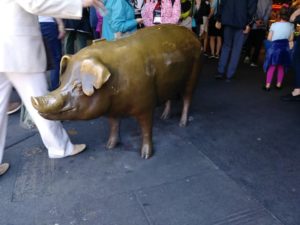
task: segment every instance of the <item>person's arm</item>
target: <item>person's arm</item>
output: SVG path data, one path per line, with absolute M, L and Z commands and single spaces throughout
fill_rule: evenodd
M 218 23 L 220 23 L 221 26 L 221 19 L 224 6 L 225 4 L 226 6 L 226 0 L 219 0 L 220 2 L 219 1 L 219 6 L 218 5 L 217 3 L 216 6 L 217 7 L 220 7 L 218 9 L 220 10 L 217 10 L 216 19 Z
M 243 32 L 244 34 L 248 34 L 250 32 L 251 28 L 256 21 L 255 16 L 255 15 L 257 8 L 257 0 L 248 0 L 248 4 L 247 8 L 248 6 L 247 17 L 247 24 L 246 24 L 244 29 Z
M 26 11 L 32 14 L 39 15 L 47 16 L 51 16 L 57 18 L 59 18 L 80 19 L 82 15 L 82 7 L 88 7 L 93 5 L 96 7 L 100 8 L 104 8 L 104 6 L 102 2 L 102 0 L 50 0 L 52 1 L 46 0 L 15 0 L 17 4 L 23 8 Z
M 272 1 L 270 0 L 270 2 L 266 11 L 263 18 L 262 18 L 266 26 L 267 24 L 268 26 L 268 22 L 272 11 Z
M 63 39 L 65 35 L 65 29 L 64 25 L 63 20 L 59 18 L 55 18 L 56 24 L 57 22 L 58 30 L 58 34 L 59 32 L 58 39 Z
M 273 36 L 275 23 L 273 23 L 270 28 L 269 31 L 267 38 L 267 40 L 272 41 L 272 38 Z
M 247 25 L 250 25 L 251 27 L 251 23 L 253 23 L 257 8 L 257 0 L 248 0 L 247 13 Z
M 297 16 L 298 17 L 300 14 L 300 8 L 299 8 L 291 15 L 290 20 L 290 22 L 294 22 Z
M 272 41 L 273 31 L 270 30 L 268 34 L 267 40 Z
M 289 38 L 289 47 L 291 50 L 294 46 L 294 32 L 292 32 Z
M 217 2 L 218 1 L 214 0 L 211 2 L 210 12 L 208 16 L 208 20 L 209 19 L 214 16 L 216 7 L 217 7 Z
M 295 25 L 291 24 L 291 34 L 289 38 L 289 46 L 291 50 L 294 46 L 294 33 L 295 31 L 294 26 Z
M 221 29 L 222 28 L 221 19 L 224 6 L 226 4 L 226 0 L 218 0 L 220 1 L 218 6 L 218 1 L 217 1 L 215 9 L 217 9 L 217 13 L 215 17 L 216 19 L 215 27 L 218 29 Z

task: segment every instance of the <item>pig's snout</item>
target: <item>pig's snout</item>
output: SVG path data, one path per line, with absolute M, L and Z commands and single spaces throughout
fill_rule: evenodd
M 64 102 L 62 97 L 57 97 L 51 96 L 47 95 L 49 96 L 31 97 L 32 106 L 33 105 L 36 110 L 38 110 L 39 113 L 58 113 L 62 109 Z

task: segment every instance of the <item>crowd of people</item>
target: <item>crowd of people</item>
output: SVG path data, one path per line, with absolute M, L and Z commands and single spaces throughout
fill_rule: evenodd
M 0 126 L 1 130 L 0 141 L 0 175 L 4 174 L 10 166 L 6 163 L 2 163 L 5 141 L 7 121 L 7 108 L 12 87 L 17 90 L 23 102 L 36 124 L 48 152 L 50 158 L 61 158 L 77 154 L 85 149 L 85 144 L 73 145 L 64 129 L 59 122 L 49 121 L 42 118 L 31 105 L 30 97 L 44 94 L 49 90 L 55 90 L 59 85 L 59 65 L 62 54 L 72 54 L 88 45 L 89 39 L 103 38 L 110 42 L 127 35 L 143 27 L 154 26 L 158 24 L 179 24 L 193 30 L 201 42 L 204 54 L 210 58 L 218 60 L 216 79 L 225 79 L 228 83 L 234 79 L 243 48 L 245 52 L 243 61 L 257 67 L 261 50 L 264 44 L 266 48 L 264 67 L 266 74 L 266 84 L 262 87 L 266 91 L 271 91 L 273 75 L 277 69 L 277 79 L 276 88 L 281 89 L 285 71 L 295 64 L 295 89 L 288 95 L 282 97 L 283 100 L 292 101 L 300 101 L 300 37 L 295 37 L 294 23 L 300 14 L 300 9 L 292 11 L 290 5 L 284 4 L 280 10 L 278 21 L 269 26 L 269 19 L 272 8 L 272 0 L 247 0 L 243 1 L 229 0 L 147 0 L 143 2 L 127 0 L 56 0 L 52 1 L 46 0 L 25 1 L 19 0 L 3 0 L 0 4 L 0 28 L 4 31 L 0 38 L 0 90 L 1 94 L 0 103 Z M 50 86 L 46 82 L 45 73 L 46 69 L 50 70 Z M 22 54 L 17 51 L 18 46 L 23 49 Z M 292 6 L 297 9 L 298 4 Z

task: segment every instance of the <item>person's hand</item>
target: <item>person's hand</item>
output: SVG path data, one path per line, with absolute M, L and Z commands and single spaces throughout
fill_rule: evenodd
M 249 33 L 251 29 L 249 25 L 247 25 L 245 29 L 243 31 L 244 34 L 248 34 Z
M 104 10 L 105 10 L 105 7 L 102 0 L 82 0 L 82 5 L 83 7 L 87 7 L 94 6 L 96 8 L 100 8 Z
M 136 21 L 140 26 L 143 22 L 143 19 L 141 18 L 137 18 Z
M 215 24 L 215 26 L 217 29 L 221 29 L 222 27 L 222 26 L 221 22 L 218 22 L 218 20 Z
M 63 39 L 66 33 L 65 31 L 65 27 L 63 25 L 59 25 L 58 28 L 58 39 Z
M 264 24 L 263 20 L 259 19 L 260 20 L 256 20 L 255 22 L 257 26 L 262 26 Z

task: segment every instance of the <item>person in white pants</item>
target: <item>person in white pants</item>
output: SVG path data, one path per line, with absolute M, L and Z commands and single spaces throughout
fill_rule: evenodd
M 86 144 L 74 145 L 72 144 L 66 132 L 60 122 L 47 120 L 41 117 L 33 107 L 31 103 L 30 96 L 36 96 L 45 95 L 48 89 L 45 76 L 46 66 L 46 56 L 39 25 L 37 15 L 53 16 L 59 18 L 80 19 L 83 7 L 92 6 L 105 9 L 101 0 L 0 0 L 0 28 L 1 32 L 0 39 L 0 176 L 4 174 L 9 167 L 9 163 L 2 163 L 4 150 L 7 127 L 7 109 L 12 86 L 17 90 L 22 100 L 35 123 L 36 124 L 44 144 L 48 150 L 48 154 L 50 158 L 61 158 L 77 154 L 81 152 L 86 148 Z

